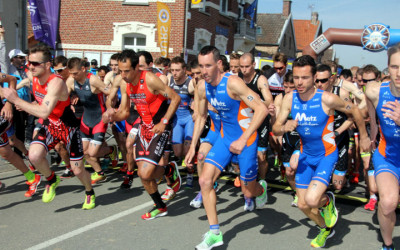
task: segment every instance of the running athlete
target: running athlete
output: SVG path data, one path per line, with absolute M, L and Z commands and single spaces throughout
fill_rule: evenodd
M 349 138 L 349 134 L 347 130 L 352 126 L 353 122 L 352 120 L 347 118 L 347 117 L 344 113 L 339 111 L 334 111 L 334 128 L 335 142 L 337 146 L 338 150 L 339 157 L 335 165 L 335 169 L 333 173 L 332 179 L 332 183 L 335 189 L 339 191 L 344 187 L 347 181 L 345 176 L 347 172 L 348 168 L 348 156 Z M 321 64 L 316 67 L 316 77 L 315 82 L 317 88 L 334 94 L 338 96 L 346 102 L 350 102 L 350 97 L 348 92 L 344 89 L 340 87 L 343 80 L 341 80 L 339 86 L 333 86 L 333 83 L 331 69 L 328 65 Z
M 73 57 L 68 60 L 68 67 L 70 74 L 73 77 L 67 79 L 67 87 L 70 94 L 74 90 L 83 106 L 84 110 L 83 115 L 81 120 L 80 129 L 82 139 L 84 155 L 86 160 L 92 167 L 95 171 L 91 176 L 91 180 L 92 184 L 106 180 L 106 177 L 100 165 L 99 158 L 107 155 L 114 154 L 114 157 L 117 157 L 117 151 L 116 146 L 110 147 L 103 145 L 108 124 L 103 123 L 101 117 L 105 110 L 105 99 L 104 94 L 109 94 L 109 91 L 105 89 L 105 84 L 96 76 L 86 71 L 85 62 L 79 58 Z
M 381 235 L 383 239 L 382 249 L 395 249 L 393 242 L 393 232 L 396 221 L 396 215 L 395 211 L 399 201 L 399 196 L 400 170 L 399 166 L 400 154 L 400 64 L 400 44 L 396 44 L 388 50 L 388 67 L 390 75 L 390 82 L 372 82 L 367 85 L 366 90 L 366 95 L 375 107 L 379 121 L 380 127 L 380 143 L 373 155 L 373 160 L 376 182 L 380 196 L 380 200 L 378 204 L 378 217 Z
M 79 123 L 70 108 L 70 102 L 68 89 L 64 81 L 58 76 L 51 73 L 50 67 L 51 53 L 48 47 L 40 45 L 31 48 L 29 52 L 29 69 L 31 73 L 29 77 L 33 84 L 32 87 L 37 104 L 33 103 L 29 103 L 19 98 L 15 90 L 9 89 L 3 89 L 4 96 L 18 108 L 27 112 L 44 120 L 43 125 L 31 144 L 29 150 L 29 159 L 38 170 L 48 181 L 42 197 L 43 202 L 47 203 L 52 201 L 57 193 L 55 191 L 61 179 L 50 169 L 46 156 L 47 152 L 55 146 L 59 141 L 63 141 L 69 151 L 72 168 L 73 172 L 80 180 L 85 187 L 86 193 L 85 200 L 82 209 L 91 209 L 95 207 L 95 196 L 91 185 L 90 174 L 84 169 L 83 162 L 83 152 L 80 134 L 78 129 Z
M 240 72 L 240 59 L 241 55 L 237 53 L 231 53 L 229 57 L 230 59 L 229 63 L 230 69 L 230 73 L 232 73 L 234 75 L 238 75 Z
M 124 50 L 120 55 L 118 59 L 119 69 L 121 73 L 114 81 L 125 81 L 126 83 L 120 84 L 121 90 L 121 104 L 118 110 L 108 109 L 103 115 L 103 122 L 121 121 L 125 119 L 129 116 L 130 110 L 130 102 L 134 102 L 141 117 L 141 121 L 136 142 L 136 161 L 138 168 L 138 174 L 142 181 L 144 187 L 151 197 L 155 204 L 149 212 L 142 215 L 142 219 L 148 220 L 167 215 L 167 209 L 166 204 L 162 201 L 161 196 L 157 189 L 157 184 L 155 180 L 161 178 L 164 174 L 169 177 L 173 177 L 173 187 L 177 193 L 181 185 L 180 176 L 177 168 L 169 164 L 164 167 L 157 165 L 161 158 L 170 133 L 170 127 L 169 122 L 173 116 L 180 102 L 180 97 L 172 89 L 167 86 L 156 76 L 153 73 L 139 70 L 138 62 L 139 58 L 133 50 Z M 166 103 L 168 98 L 171 104 Z
M 261 101 L 258 95 L 248 88 L 245 84 L 239 77 L 223 74 L 218 70 L 221 63 L 218 49 L 213 46 L 206 46 L 202 48 L 198 57 L 200 67 L 205 81 L 201 81 L 198 86 L 198 110 L 199 114 L 196 120 L 193 135 L 192 145 L 186 156 L 185 161 L 191 163 L 195 155 L 195 146 L 204 127 L 207 115 L 208 105 L 207 101 L 217 110 L 221 118 L 221 133 L 206 158 L 202 173 L 199 180 L 205 209 L 210 227 L 210 231 L 205 234 L 204 239 L 200 244 L 196 246 L 196 249 L 210 249 L 217 246 L 223 245 L 223 237 L 220 231 L 216 208 L 216 193 L 213 187 L 216 180 L 234 155 L 238 155 L 240 169 L 243 194 L 249 198 L 256 197 L 256 207 L 259 209 L 263 207 L 267 200 L 267 196 L 266 192 L 267 186 L 265 180 L 261 180 L 260 183 L 256 183 L 257 173 L 257 165 L 256 161 L 257 153 L 257 135 L 256 130 L 265 118 L 268 112 L 266 107 Z
M 362 117 L 358 108 L 350 103 L 347 103 L 335 95 L 315 88 L 314 86 L 316 70 L 316 65 L 312 57 L 306 55 L 296 59 L 293 64 L 293 76 L 296 89 L 292 94 L 286 94 L 283 100 L 281 110 L 273 127 L 273 131 L 275 135 L 281 135 L 289 131 L 297 130 L 301 139 L 301 153 L 295 179 L 296 183 L 296 190 L 298 197 L 298 206 L 302 211 L 306 215 L 320 227 L 320 233 L 311 243 L 311 247 L 324 247 L 327 238 L 334 236 L 333 226 L 337 223 L 338 216 L 333 193 L 329 192 L 325 193 L 330 181 L 333 170 L 338 157 L 338 151 L 335 144 L 333 123 L 334 119 L 334 110 L 341 111 L 347 115 L 351 115 L 360 129 L 361 141 L 362 148 L 367 151 L 369 147 L 369 140 Z M 286 121 L 290 113 L 294 120 Z M 322 208 L 322 216 L 319 211 L 318 208 Z

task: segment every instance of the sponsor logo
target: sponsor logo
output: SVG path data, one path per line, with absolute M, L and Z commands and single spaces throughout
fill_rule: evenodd
M 296 104 L 294 105 L 294 109 L 300 109 L 300 106 Z
M 219 94 L 223 94 L 227 93 L 223 90 L 220 90 L 216 92 Z
M 227 107 L 225 103 L 225 102 L 218 101 L 216 98 L 211 98 L 210 101 L 211 105 L 215 107 L 223 107 L 221 108 Z
M 326 175 L 326 171 L 321 171 L 323 172 L 318 172 L 317 175 Z
M 317 108 L 321 107 L 320 106 L 320 104 L 316 104 L 318 105 L 310 105 L 310 109 Z
M 302 108 L 303 110 L 307 110 L 307 104 L 302 104 Z
M 317 121 L 317 117 L 315 116 L 306 116 L 306 114 L 304 113 L 297 113 L 295 117 L 295 121 L 296 119 L 300 122 L 304 121 L 309 122 L 315 122 Z

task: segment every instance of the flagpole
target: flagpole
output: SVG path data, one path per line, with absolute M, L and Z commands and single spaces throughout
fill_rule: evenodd
M 185 20 L 184 36 L 184 40 L 183 55 L 184 55 L 183 58 L 185 58 L 185 54 L 187 49 L 187 27 L 188 23 L 187 18 L 188 20 L 187 16 L 188 12 L 188 0 L 185 0 L 185 16 L 184 14 Z

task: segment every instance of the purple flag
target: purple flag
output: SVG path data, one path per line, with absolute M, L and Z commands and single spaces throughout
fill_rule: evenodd
M 29 0 L 29 9 L 31 16 L 32 27 L 34 34 L 36 40 L 41 41 L 49 45 L 54 49 L 56 49 L 56 44 L 58 32 L 59 14 L 59 8 L 60 0 Z

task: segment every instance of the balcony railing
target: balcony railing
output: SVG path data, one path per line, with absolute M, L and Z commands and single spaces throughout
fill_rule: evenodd
M 241 19 L 237 21 L 237 29 L 235 35 L 236 36 L 246 37 L 248 39 L 252 40 L 256 40 L 256 28 L 250 28 L 251 21 L 247 19 Z

